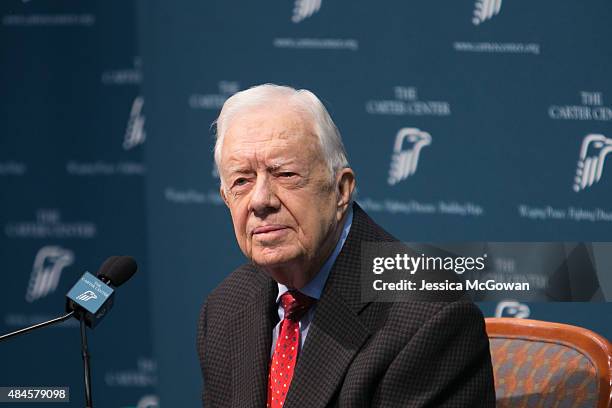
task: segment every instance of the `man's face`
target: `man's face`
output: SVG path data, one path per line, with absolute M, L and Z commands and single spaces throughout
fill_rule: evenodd
M 279 282 L 296 287 L 306 283 L 313 276 L 303 276 L 312 272 L 311 268 L 319 268 L 338 238 L 333 236 L 346 208 L 348 197 L 338 194 L 339 178 L 332 182 L 309 116 L 283 104 L 249 110 L 234 117 L 226 131 L 221 153 L 220 174 L 224 183 L 220 193 L 230 210 L 237 241 L 243 253 L 255 263 L 261 266 Z

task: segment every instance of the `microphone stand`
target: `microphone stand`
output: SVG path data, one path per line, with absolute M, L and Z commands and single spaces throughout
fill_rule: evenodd
M 86 408 L 93 408 L 91 386 L 91 377 L 89 356 L 87 340 L 86 331 L 86 326 L 84 313 L 80 311 L 80 323 L 81 345 L 81 352 L 83 360 L 84 378 L 85 394 Z
M 44 322 L 8 333 L 0 336 L 0 342 L 16 336 L 30 332 L 35 330 L 41 328 L 55 324 L 60 323 L 72 317 L 76 312 L 72 311 L 67 314 L 63 316 Z

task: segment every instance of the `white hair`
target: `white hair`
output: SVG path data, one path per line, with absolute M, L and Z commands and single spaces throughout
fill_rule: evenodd
M 238 92 L 226 100 L 215 123 L 217 128 L 214 152 L 214 159 L 218 170 L 220 170 L 221 152 L 225 134 L 230 122 L 235 115 L 247 109 L 259 107 L 276 103 L 283 99 L 291 106 L 306 112 L 312 117 L 315 132 L 318 138 L 322 153 L 328 166 L 331 181 L 333 181 L 338 171 L 349 166 L 345 149 L 339 132 L 322 102 L 311 91 L 304 89 L 297 90 L 291 87 L 272 84 L 263 84 Z M 222 186 L 223 181 L 220 176 Z

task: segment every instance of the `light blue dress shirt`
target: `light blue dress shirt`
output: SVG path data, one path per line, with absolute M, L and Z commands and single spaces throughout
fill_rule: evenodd
M 353 216 L 353 209 L 349 207 L 347 217 L 340 237 L 334 250 L 317 275 L 305 286 L 298 290 L 302 293 L 315 299 L 319 300 L 332 267 L 346 240 L 351 228 Z M 280 329 L 280 325 L 284 318 L 284 310 L 280 303 L 280 297 L 290 289 L 282 284 L 278 283 L 278 295 L 276 300 L 278 307 L 279 323 L 274 327 L 272 335 L 272 346 L 271 353 L 273 355 Z M 316 309 L 316 302 L 301 319 L 299 322 L 300 334 L 300 351 L 308 334 L 308 330 Z

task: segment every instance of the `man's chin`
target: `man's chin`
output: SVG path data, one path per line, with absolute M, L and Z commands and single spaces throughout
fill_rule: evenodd
M 281 284 L 284 277 L 295 272 L 294 270 L 298 264 L 299 255 L 298 254 L 281 251 L 267 251 L 260 253 L 256 253 L 251 259 L 252 262 L 266 271 L 272 277 Z
M 261 267 L 268 268 L 281 268 L 286 265 L 291 263 L 292 258 L 281 254 L 277 255 L 273 254 L 267 254 L 265 255 L 256 255 L 252 258 L 252 262 Z

